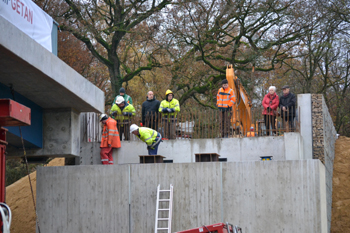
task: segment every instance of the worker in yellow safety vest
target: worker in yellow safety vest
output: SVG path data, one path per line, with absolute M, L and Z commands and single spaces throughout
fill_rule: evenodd
M 102 137 L 100 146 L 101 152 L 100 150 L 100 155 L 102 164 L 107 165 L 112 165 L 113 163 L 113 158 L 112 156 L 113 152 L 113 148 L 120 148 L 121 146 L 118 129 L 117 128 L 117 122 L 113 119 L 109 117 L 105 114 L 100 115 L 100 121 L 103 125 Z
M 134 134 L 136 136 L 141 140 L 147 144 L 147 148 L 149 156 L 150 155 L 157 155 L 158 147 L 159 145 L 162 140 L 161 134 L 154 130 L 150 128 L 144 127 L 139 127 L 135 124 L 132 124 L 130 128 L 130 133 Z
M 130 134 L 129 132 L 131 121 L 132 116 L 134 116 L 136 112 L 134 107 L 133 106 L 133 105 L 127 103 L 122 96 L 118 96 L 116 101 L 114 105 L 112 107 L 110 111 L 110 115 L 117 121 L 119 133 L 120 133 L 120 140 L 122 140 L 123 133 L 125 141 L 130 139 Z
M 161 112 L 162 116 L 162 124 L 164 132 L 165 137 L 169 139 L 175 139 L 176 137 L 176 133 L 175 128 L 177 119 L 176 117 L 178 112 L 180 112 L 180 105 L 178 100 L 174 98 L 174 94 L 171 90 L 167 90 L 166 93 L 166 99 L 164 100 L 160 103 L 159 112 Z

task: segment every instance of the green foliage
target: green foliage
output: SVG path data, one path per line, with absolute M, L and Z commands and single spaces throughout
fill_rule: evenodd
M 27 175 L 27 171 L 25 163 L 21 162 L 24 160 L 20 159 L 8 159 L 6 162 L 6 173 L 5 178 L 6 176 L 6 180 L 5 182 L 6 186 L 10 185 L 17 181 L 23 177 Z M 29 171 L 30 173 L 36 170 L 36 167 L 39 165 L 33 164 L 29 164 Z

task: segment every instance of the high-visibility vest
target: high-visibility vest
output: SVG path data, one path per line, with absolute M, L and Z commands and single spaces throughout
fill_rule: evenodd
M 255 137 L 255 132 L 247 132 L 247 137 Z
M 100 147 L 108 147 L 108 145 L 111 145 L 112 148 L 120 148 L 121 146 L 119 134 L 117 127 L 117 123 L 114 119 L 110 118 L 109 117 L 106 121 L 106 122 L 103 127 L 102 137 Z
M 157 136 L 158 132 L 150 128 L 144 127 L 139 127 L 139 134 L 141 134 L 136 136 L 138 137 L 149 146 L 151 146 L 155 140 Z
M 124 112 L 132 113 L 132 116 L 134 116 L 136 112 L 135 108 L 130 104 L 126 104 L 122 111 L 119 106 L 116 104 L 114 104 L 111 109 L 110 111 L 110 115 L 112 115 L 112 113 L 116 111 L 117 113 L 117 115 L 111 117 L 114 118 L 116 120 L 120 121 L 127 120 L 131 119 L 131 116 L 125 116 L 121 114 Z
M 160 103 L 159 112 L 161 112 L 163 117 L 172 117 L 172 116 L 176 118 L 177 114 L 180 110 L 180 105 L 178 100 L 173 98 L 170 102 L 166 100 L 164 100 Z M 162 113 L 162 110 L 165 108 L 174 108 L 175 110 L 175 112 L 167 113 Z
M 217 94 L 217 107 L 220 109 L 226 109 L 232 107 L 236 100 L 235 95 L 232 89 L 228 88 L 226 89 L 220 88 Z

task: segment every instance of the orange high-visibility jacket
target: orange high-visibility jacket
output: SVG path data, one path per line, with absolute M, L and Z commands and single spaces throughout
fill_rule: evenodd
M 102 135 L 101 143 L 100 148 L 104 147 L 108 147 L 109 143 L 110 144 L 112 148 L 120 148 L 121 146 L 119 134 L 117 127 L 117 122 L 113 119 L 109 117 L 104 125 Z
M 226 109 L 232 107 L 236 100 L 235 95 L 232 89 L 230 88 L 224 89 L 221 87 L 218 92 L 217 95 L 217 107 L 220 109 Z
M 255 137 L 255 132 L 247 132 L 247 137 Z

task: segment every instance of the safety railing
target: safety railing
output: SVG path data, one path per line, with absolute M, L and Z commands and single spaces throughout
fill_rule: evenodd
M 143 121 L 142 126 L 152 128 L 158 131 L 164 139 L 191 139 L 214 138 L 249 137 L 270 136 L 280 136 L 287 132 L 298 132 L 299 128 L 298 109 L 291 107 L 285 110 L 279 109 L 276 111 L 256 107 L 251 109 L 250 114 L 246 112 L 232 111 L 222 112 L 215 109 L 203 109 L 197 110 L 183 109 L 175 116 L 171 116 L 165 117 L 162 113 L 150 114 L 146 114 L 143 120 L 140 114 L 137 113 L 129 120 L 118 121 L 118 129 L 122 140 L 136 140 L 136 137 L 129 132 L 130 124 L 137 124 L 139 127 Z M 88 142 L 100 141 L 102 128 L 99 124 L 98 120 L 98 116 L 94 116 L 88 113 L 83 120 L 86 125 L 86 137 Z

